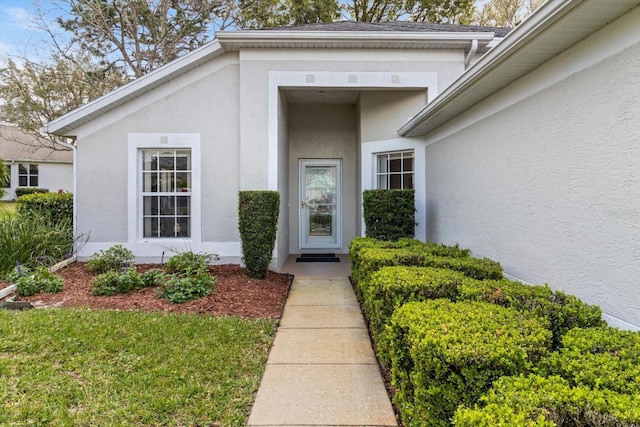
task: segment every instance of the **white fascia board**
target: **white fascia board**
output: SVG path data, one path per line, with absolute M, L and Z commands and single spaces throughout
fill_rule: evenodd
M 528 72 L 535 65 L 524 66 L 519 63 L 527 60 L 529 55 L 520 53 L 527 52 L 527 45 L 579 6 L 598 8 L 598 0 L 565 0 L 561 1 L 549 1 L 509 34 L 495 47 L 474 64 L 445 90 L 431 103 L 427 105 L 398 130 L 399 135 L 406 137 L 425 135 L 473 106 L 477 101 L 471 94 L 482 86 L 482 80 L 487 77 L 496 79 L 503 88 Z M 588 23 L 576 19 L 576 24 L 583 30 L 573 38 L 569 37 L 559 40 L 563 45 L 543 47 L 535 52 L 536 55 L 547 55 L 543 58 L 548 60 L 557 54 L 559 49 L 566 49 L 585 37 L 583 33 L 592 26 L 594 31 L 606 23 L 608 17 L 602 16 L 600 20 Z M 622 0 L 608 5 L 612 17 L 619 11 L 623 13 L 638 4 L 638 0 Z M 502 69 L 519 69 L 519 74 L 506 79 L 502 76 L 495 75 L 494 70 L 508 62 L 510 66 Z M 453 102 L 457 102 L 454 108 Z
M 417 32 L 363 31 L 285 31 L 247 30 L 245 31 L 238 31 L 216 32 L 216 38 L 227 48 L 234 48 L 249 47 L 258 43 L 262 45 L 273 43 L 279 47 L 287 47 L 287 45 L 297 45 L 301 42 L 306 42 L 312 45 L 316 43 L 320 46 L 327 43 L 343 43 L 347 46 L 351 44 L 359 47 L 364 41 L 378 44 L 386 42 L 414 44 L 418 42 L 423 43 L 430 42 L 437 43 L 466 44 L 475 39 L 481 44 L 488 44 L 495 38 L 495 34 L 491 32 Z
M 63 136 L 70 136 L 77 127 L 113 109 L 180 75 L 225 52 L 219 41 L 215 40 L 169 63 L 82 106 L 48 123 L 41 128 L 41 132 Z

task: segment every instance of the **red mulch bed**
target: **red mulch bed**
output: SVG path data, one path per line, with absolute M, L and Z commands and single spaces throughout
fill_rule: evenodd
M 212 275 L 217 277 L 216 291 L 207 297 L 181 304 L 173 304 L 154 295 L 155 287 L 112 296 L 93 296 L 91 292 L 94 275 L 87 270 L 84 263 L 74 263 L 56 272 L 64 279 L 64 291 L 54 294 L 42 293 L 29 297 L 19 297 L 15 300 L 29 301 L 36 306 L 63 307 L 86 307 L 94 309 L 157 311 L 179 313 L 196 313 L 217 316 L 232 316 L 246 318 L 261 318 L 276 319 L 280 318 L 290 285 L 290 276 L 269 271 L 267 278 L 261 280 L 249 278 L 238 265 L 216 265 L 209 268 Z M 137 265 L 138 271 L 142 272 L 160 266 L 152 264 Z

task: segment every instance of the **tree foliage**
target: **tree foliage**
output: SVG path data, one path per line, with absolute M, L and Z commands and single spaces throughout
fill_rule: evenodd
M 234 23 L 238 28 L 251 29 L 266 28 L 313 23 L 332 22 L 340 17 L 340 7 L 337 0 L 239 0 L 234 17 Z
M 70 19 L 58 18 L 59 25 L 73 35 L 73 40 L 79 47 L 104 63 L 113 64 L 124 68 L 134 76 L 138 77 L 204 44 L 209 39 L 208 30 L 213 20 L 220 15 L 225 8 L 225 0 L 57 0 L 66 4 L 72 15 Z
M 8 59 L 5 66 L 0 70 L 0 98 L 5 102 L 0 107 L 0 119 L 18 126 L 22 130 L 38 137 L 42 136 L 39 129 L 50 121 L 59 117 L 67 112 L 79 107 L 124 83 L 124 76 L 113 68 L 101 68 L 92 63 L 89 58 L 83 57 L 72 60 L 55 53 L 50 63 L 38 63 L 27 60 L 18 62 L 13 59 Z M 52 143 L 51 148 L 57 148 Z
M 476 13 L 472 22 L 477 25 L 481 25 L 499 27 L 507 27 L 512 28 L 516 26 L 524 19 L 532 13 L 547 0 L 488 0 L 477 8 Z

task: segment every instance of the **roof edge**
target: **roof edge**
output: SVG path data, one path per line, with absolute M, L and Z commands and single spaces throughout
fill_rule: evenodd
M 481 78 L 486 75 L 517 51 L 523 48 L 530 41 L 550 27 L 584 1 L 582 0 L 566 0 L 561 2 L 550 1 L 545 3 L 532 15 L 519 26 L 514 29 L 498 44 L 475 63 L 432 102 L 422 109 L 398 130 L 399 136 L 408 137 L 423 135 L 433 129 L 419 130 L 420 126 L 429 118 L 438 115 L 445 108 L 448 101 L 458 96 L 469 89 Z
M 190 69 L 206 61 L 209 57 L 224 53 L 224 49 L 218 41 L 214 39 L 213 41 L 150 72 L 88 103 L 49 122 L 40 129 L 43 132 L 65 137 L 64 132 L 74 129 L 76 124 L 90 114 L 107 112 L 116 107 L 108 108 L 114 104 L 132 95 L 146 93 L 145 88 L 152 87 L 154 83 L 158 84 L 184 72 L 185 68 Z M 63 130 L 63 134 L 57 133 Z

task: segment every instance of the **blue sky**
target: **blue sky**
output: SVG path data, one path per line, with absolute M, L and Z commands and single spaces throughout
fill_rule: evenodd
M 37 29 L 34 23 L 33 15 L 38 4 L 45 10 L 50 12 L 46 15 L 52 22 L 55 17 L 64 13 L 64 11 L 58 10 L 53 10 L 51 3 L 47 0 L 0 0 L 0 58 L 4 58 L 8 55 L 17 55 L 38 56 L 40 49 L 41 51 L 43 41 L 48 41 L 48 36 L 42 31 Z

